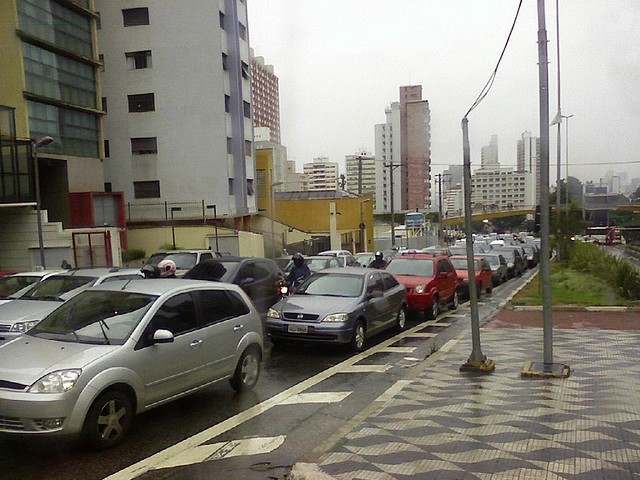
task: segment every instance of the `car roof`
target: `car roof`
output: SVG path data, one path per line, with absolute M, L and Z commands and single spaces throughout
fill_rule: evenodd
M 116 275 L 141 274 L 141 270 L 138 268 L 105 267 L 104 267 L 93 267 L 89 268 L 76 268 L 56 273 L 55 276 L 76 276 L 80 277 L 84 276 L 97 277 L 102 277 Z
M 449 256 L 438 253 L 424 252 L 412 252 L 410 253 L 406 253 L 400 254 L 395 256 L 392 260 L 399 259 L 441 259 L 443 258 L 448 260 Z
M 25 276 L 34 277 L 43 277 L 52 274 L 62 273 L 67 270 L 35 270 L 37 271 L 20 272 L 13 274 L 5 276 L 8 277 L 21 277 Z
M 240 288 L 232 284 L 222 282 L 202 280 L 192 280 L 177 278 L 161 278 L 159 279 L 121 280 L 113 281 L 89 288 L 89 290 L 123 291 L 160 296 L 166 293 L 177 291 L 184 291 L 207 288 L 208 289 L 240 291 Z
M 339 268 L 332 268 L 324 269 L 318 272 L 314 273 L 314 275 L 321 274 L 333 274 L 361 276 L 366 276 L 367 274 L 384 272 L 384 270 L 375 269 L 373 268 L 351 267 L 343 267 Z

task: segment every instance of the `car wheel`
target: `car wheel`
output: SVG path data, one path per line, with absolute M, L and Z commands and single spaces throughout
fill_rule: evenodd
M 486 293 L 490 295 L 492 294 L 493 286 L 491 283 L 487 288 L 486 291 Z
M 101 450 L 107 449 L 115 446 L 121 442 L 127 433 L 132 423 L 133 411 L 132 403 L 128 395 L 121 391 L 117 390 L 112 390 L 103 393 L 95 400 L 88 412 L 85 420 L 82 432 L 84 438 L 94 449 Z
M 449 306 L 450 310 L 455 310 L 458 308 L 459 304 L 459 299 L 458 292 L 456 291 Z
M 395 326 L 397 331 L 400 332 L 404 331 L 406 327 L 406 308 L 403 306 L 401 306 L 399 311 L 398 312 L 396 320 L 396 324 Z
M 241 392 L 252 389 L 258 381 L 260 370 L 261 353 L 259 348 L 255 346 L 249 346 L 243 353 L 240 358 L 236 367 L 233 377 L 228 380 L 232 388 L 237 392 Z
M 437 295 L 434 295 L 432 299 L 432 303 L 429 308 L 425 313 L 427 317 L 428 320 L 432 320 L 436 318 L 439 312 L 439 299 Z
M 353 351 L 360 352 L 364 350 L 364 346 L 366 341 L 366 330 L 363 320 L 358 320 L 354 328 L 352 338 L 350 344 Z

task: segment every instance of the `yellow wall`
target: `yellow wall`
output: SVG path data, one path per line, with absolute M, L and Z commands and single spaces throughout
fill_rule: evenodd
M 18 22 L 15 0 L 0 0 L 0 10 L 1 14 L 0 27 L 0 104 L 16 108 L 15 112 L 17 137 L 21 139 L 28 139 L 29 137 L 27 105 L 22 93 L 25 88 L 21 42 L 16 33 Z

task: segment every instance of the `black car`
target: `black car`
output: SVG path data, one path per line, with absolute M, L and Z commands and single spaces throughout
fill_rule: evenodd
M 517 247 L 494 247 L 492 250 L 492 254 L 499 254 L 503 256 L 507 263 L 508 272 L 509 278 L 519 277 L 525 272 L 526 268 L 525 261 Z
M 492 280 L 493 286 L 499 285 L 507 281 L 509 277 L 508 272 L 507 262 L 502 254 L 495 252 L 497 253 L 491 253 L 476 255 L 486 259 L 490 266 L 492 271 Z
M 283 277 L 282 272 L 274 260 L 265 258 L 243 257 L 224 256 L 216 259 L 222 264 L 226 271 L 220 279 L 220 281 L 235 284 L 241 287 L 248 295 L 260 313 L 266 313 L 268 309 L 280 299 L 279 287 Z

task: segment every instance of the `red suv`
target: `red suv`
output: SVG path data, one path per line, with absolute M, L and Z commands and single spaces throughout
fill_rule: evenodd
M 406 288 L 408 307 L 409 311 L 424 311 L 427 319 L 434 319 L 442 308 L 448 307 L 455 310 L 458 305 L 458 297 L 457 290 L 459 281 L 455 270 L 447 255 L 432 255 L 425 253 L 402 254 L 393 258 L 384 269 L 390 273 Z

